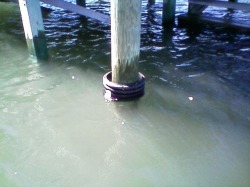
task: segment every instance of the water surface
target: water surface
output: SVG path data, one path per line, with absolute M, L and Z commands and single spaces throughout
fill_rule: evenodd
M 28 55 L 23 33 L 18 6 L 0 3 L 0 184 L 5 187 L 34 186 L 73 186 L 193 186 L 208 186 L 222 187 L 250 185 L 250 168 L 249 164 L 250 152 L 250 137 L 249 80 L 250 34 L 238 31 L 233 31 L 216 26 L 208 25 L 194 29 L 181 28 L 176 25 L 171 29 L 163 29 L 161 25 L 161 3 L 150 7 L 143 1 L 140 71 L 146 76 L 146 94 L 139 101 L 112 103 L 105 101 L 102 95 L 102 76 L 110 70 L 110 26 L 90 19 L 83 19 L 77 15 L 57 9 L 43 16 L 50 56 L 49 63 L 38 63 Z M 88 6 L 106 13 L 110 11 L 108 1 L 89 1 Z M 187 9 L 187 1 L 178 1 L 177 14 L 184 13 Z M 249 14 L 238 11 L 239 19 L 245 19 Z M 223 15 L 228 10 L 219 10 L 218 14 Z

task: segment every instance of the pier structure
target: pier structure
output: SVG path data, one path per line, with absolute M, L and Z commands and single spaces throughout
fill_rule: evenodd
M 62 0 L 18 0 L 21 13 L 22 17 L 24 30 L 29 50 L 31 55 L 35 56 L 39 60 L 44 60 L 48 59 L 48 53 L 46 45 L 45 32 L 44 32 L 42 15 L 41 13 L 41 9 L 39 5 L 40 2 L 60 8 L 76 13 L 80 15 L 96 19 L 104 23 L 110 24 L 111 22 L 110 16 L 95 11 L 90 9 L 86 8 L 86 0 L 75 0 L 75 4 Z M 174 23 L 175 17 L 175 8 L 176 0 L 163 0 L 163 11 L 162 22 L 165 26 L 171 23 Z M 151 5 L 155 4 L 155 0 L 148 0 L 148 4 Z M 118 23 L 120 25 L 124 24 L 124 19 Z M 120 9 L 126 9 L 127 5 L 123 4 L 125 6 Z M 141 13 L 139 9 L 136 14 L 140 15 Z M 17 0 L 10 0 L 10 2 L 16 2 Z M 143 0 L 138 0 L 141 7 L 141 1 Z M 120 0 L 119 3 L 122 3 L 122 1 Z M 111 7 L 112 5 L 112 0 L 111 1 Z M 126 1 L 125 1 L 127 3 L 131 3 Z
M 106 74 L 103 79 L 104 93 L 105 97 L 111 100 L 126 100 L 130 98 L 136 98 L 142 96 L 144 93 L 144 76 L 138 72 L 138 65 L 140 53 L 141 12 L 142 0 L 110 0 L 111 4 L 111 16 L 97 12 L 86 7 L 86 0 L 75 0 L 75 4 L 62 0 L 18 0 L 22 18 L 25 35 L 30 54 L 34 56 L 39 60 L 46 60 L 49 58 L 45 35 L 41 10 L 40 2 L 67 10 L 77 14 L 95 19 L 107 24 L 111 24 L 111 63 L 112 71 Z M 202 12 L 209 6 L 214 6 L 227 8 L 231 10 L 238 9 L 246 11 L 250 11 L 250 3 L 239 3 L 238 0 L 230 0 L 226 1 L 218 0 L 188 0 L 188 13 L 178 17 L 179 22 L 196 21 L 204 21 L 221 23 L 225 25 L 231 25 L 238 27 L 250 29 L 250 25 L 246 25 L 239 22 L 235 23 L 229 20 L 225 21 L 217 20 L 214 18 L 209 18 L 202 16 Z M 176 0 L 162 0 L 163 7 L 162 20 L 163 27 L 171 27 L 175 22 L 175 18 Z M 149 5 L 155 5 L 155 0 L 147 0 Z
M 99 20 L 100 21 L 109 25 L 111 22 L 110 16 L 97 12 L 86 7 L 86 0 L 75 0 L 75 4 L 68 2 L 64 0 L 0 0 L 6 2 L 19 2 L 19 5 L 22 17 L 23 24 L 28 47 L 31 55 L 35 56 L 39 60 L 44 60 L 48 59 L 48 51 L 46 46 L 46 42 L 42 16 L 40 5 L 39 7 L 40 2 L 70 11 L 78 14 L 84 16 Z M 187 14 L 182 15 L 178 16 L 178 24 L 201 23 L 205 22 L 214 23 L 218 23 L 223 25 L 228 26 L 250 30 L 250 25 L 237 21 L 237 22 L 229 19 L 217 18 L 213 18 L 205 16 L 202 13 L 207 7 L 212 6 L 224 8 L 228 8 L 230 10 L 236 9 L 250 12 L 250 0 L 188 0 L 188 9 Z M 166 27 L 170 27 L 174 23 L 175 19 L 176 0 L 162 0 L 162 7 L 163 11 L 162 16 L 162 24 Z M 155 5 L 155 0 L 147 0 L 149 5 Z M 127 6 L 125 4 L 123 8 L 125 10 Z M 136 13 L 140 15 L 141 11 Z M 122 25 L 123 21 L 118 24 Z
M 86 8 L 86 0 L 76 0 L 75 4 L 67 2 L 63 0 L 19 0 L 19 5 L 21 13 L 27 44 L 31 55 L 35 56 L 39 60 L 46 60 L 49 58 L 48 53 L 40 5 L 40 2 L 67 10 L 78 14 L 98 20 L 105 23 L 111 24 L 111 51 L 112 61 L 111 63 L 112 71 L 106 74 L 103 79 L 104 91 L 104 96 L 110 100 L 127 100 L 141 97 L 144 93 L 144 76 L 138 72 L 138 67 L 140 52 L 141 13 L 142 0 L 111 0 L 111 17 L 95 11 Z M 170 23 L 174 23 L 175 15 L 175 8 L 176 0 L 163 0 L 163 13 L 162 22 L 165 26 Z M 148 0 L 148 4 L 151 5 L 155 4 L 155 0 Z
M 105 23 L 110 23 L 110 16 L 99 13 L 90 9 L 85 8 L 86 4 L 86 0 L 76 0 L 76 4 L 69 3 L 63 0 L 18 0 L 20 10 L 27 44 L 30 55 L 35 57 L 41 61 L 48 60 L 49 55 L 46 43 L 46 37 L 44 29 L 43 20 L 41 11 L 40 2 L 60 8 L 85 16 L 95 19 Z M 15 2 L 14 0 L 10 2 Z
M 228 8 L 229 11 L 238 10 L 240 10 L 250 12 L 250 0 L 241 1 L 237 0 L 230 0 L 226 1 L 220 0 L 188 0 L 188 13 L 183 15 L 178 16 L 178 21 L 180 24 L 199 23 L 214 23 L 222 25 L 228 27 L 237 28 L 249 31 L 250 29 L 250 25 L 240 21 L 235 21 L 225 18 L 216 18 L 203 15 L 203 11 L 210 6 L 222 8 Z

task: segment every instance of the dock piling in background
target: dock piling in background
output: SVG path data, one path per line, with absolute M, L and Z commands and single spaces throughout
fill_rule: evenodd
M 24 30 L 27 43 L 30 54 L 34 56 L 39 60 L 47 60 L 49 56 L 48 57 L 48 52 L 46 42 L 45 34 L 42 16 L 40 5 L 40 1 L 38 0 L 19 0 L 19 5 L 21 13 Z
M 76 4 L 83 7 L 86 7 L 86 0 L 76 0 Z
M 162 22 L 163 25 L 173 24 L 175 19 L 175 14 L 176 4 L 176 0 L 163 0 L 163 7 Z
M 155 4 L 155 0 L 148 0 L 148 5 L 154 5 Z
M 238 3 L 238 0 L 228 0 L 228 2 L 234 3 Z M 229 11 L 233 11 L 235 9 L 229 8 L 228 9 Z
M 230 2 L 237 3 L 239 1 L 237 0 L 227 0 Z

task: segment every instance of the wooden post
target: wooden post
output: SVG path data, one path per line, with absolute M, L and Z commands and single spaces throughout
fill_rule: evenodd
M 48 52 L 47 48 L 45 35 L 42 17 L 40 5 L 40 1 L 38 0 L 19 0 L 19 5 L 22 17 L 23 27 L 24 27 L 25 35 L 28 47 L 30 54 L 36 56 L 38 60 L 47 60 L 48 58 Z
M 86 7 L 86 0 L 76 0 L 76 4 L 82 6 L 82 7 Z
M 229 0 L 229 2 L 237 3 L 239 1 L 237 0 Z
M 148 5 L 154 5 L 155 4 L 155 0 L 148 0 Z
M 228 2 L 235 3 L 239 2 L 237 1 L 239 0 L 228 0 Z M 228 12 L 229 11 L 233 12 L 235 10 L 231 8 L 228 8 Z
M 162 24 L 165 25 L 169 24 L 170 23 L 174 23 L 175 15 L 176 0 L 163 0 L 163 9 Z
M 140 42 L 141 20 L 141 0 L 111 0 L 111 50 L 112 72 L 112 82 L 120 84 L 126 84 L 134 82 L 139 79 L 138 67 L 140 50 Z

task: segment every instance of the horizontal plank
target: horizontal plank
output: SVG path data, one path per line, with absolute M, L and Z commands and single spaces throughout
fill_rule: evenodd
M 181 20 L 181 23 L 187 22 L 196 23 L 212 23 L 221 25 L 226 27 L 230 27 L 239 29 L 243 29 L 245 31 L 249 32 L 250 30 L 250 25 L 245 23 L 245 22 L 240 21 L 236 21 L 230 20 L 223 18 L 218 18 L 206 16 L 202 15 L 194 18 L 194 17 L 188 15 L 188 14 L 178 15 L 179 24 Z
M 100 13 L 90 9 L 85 8 L 81 6 L 77 5 L 61 0 L 39 0 L 42 2 L 46 4 L 50 5 L 67 10 L 72 12 L 75 13 L 88 17 L 98 20 L 102 22 L 108 23 L 112 22 L 110 20 L 110 16 Z
M 203 0 L 189 0 L 189 3 L 197 4 L 202 5 L 207 5 L 211 6 L 222 7 L 234 9 L 250 11 L 250 3 L 236 3 L 223 1 L 219 1 Z

